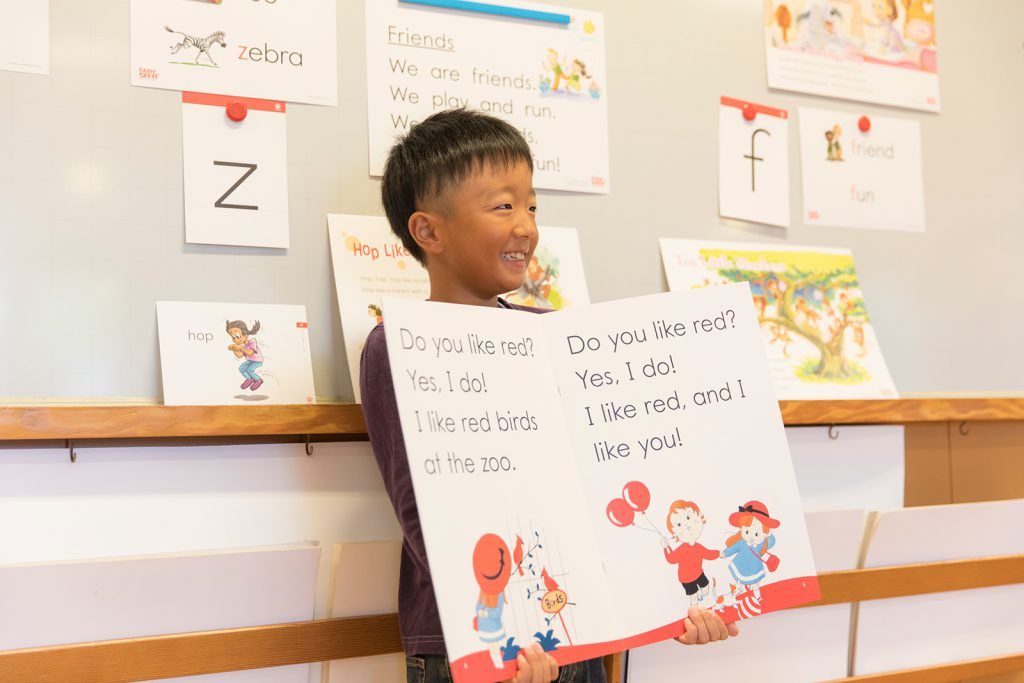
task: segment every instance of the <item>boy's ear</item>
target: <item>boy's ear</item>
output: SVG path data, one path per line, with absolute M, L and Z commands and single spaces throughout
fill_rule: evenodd
M 441 232 L 443 232 L 442 222 L 439 216 L 430 212 L 418 211 L 409 216 L 408 229 L 412 238 L 425 254 L 440 254 L 443 250 Z

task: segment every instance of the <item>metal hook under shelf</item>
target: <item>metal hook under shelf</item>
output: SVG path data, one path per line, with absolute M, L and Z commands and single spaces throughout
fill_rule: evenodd
M 831 440 L 835 440 L 839 438 L 839 432 L 834 424 L 828 426 L 828 438 Z
M 74 442 L 71 440 L 66 440 L 66 446 L 68 450 L 70 462 L 73 464 L 77 462 L 77 454 L 75 448 Z
M 307 434 L 304 442 L 306 455 L 310 457 L 313 455 L 313 446 L 311 442 L 311 435 Z
M 958 429 L 961 436 L 967 436 L 970 434 L 970 430 L 968 426 L 966 420 L 960 422 Z

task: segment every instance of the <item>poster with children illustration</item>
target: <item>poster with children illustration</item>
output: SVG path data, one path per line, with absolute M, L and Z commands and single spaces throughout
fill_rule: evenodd
M 607 107 L 608 79 L 605 64 L 605 19 L 601 13 L 522 0 L 511 5 L 493 0 L 469 3 L 444 0 L 365 0 L 370 174 L 381 176 L 386 156 L 396 137 L 407 133 L 411 126 L 438 111 L 460 107 L 478 110 L 505 119 L 519 129 L 534 152 L 534 181 L 536 188 L 603 194 L 610 192 Z
M 784 400 L 896 398 L 897 394 L 868 313 L 852 254 L 845 250 L 770 244 L 661 239 L 661 252 L 670 290 L 674 291 L 748 281 L 777 393 Z
M 390 296 L 424 300 L 430 296 L 427 272 L 393 233 L 385 217 L 329 214 L 328 222 L 334 278 L 347 357 L 355 402 L 360 403 L 359 362 L 366 337 L 373 328 L 384 320 L 384 297 Z M 543 309 L 554 310 L 588 304 L 589 300 L 576 228 L 541 227 L 538 245 L 527 267 L 526 280 L 520 289 L 504 296 L 509 303 Z
M 764 24 L 768 87 L 935 112 L 940 108 L 935 15 L 937 0 L 764 0 Z
M 803 220 L 808 225 L 816 225 L 916 232 L 925 231 L 925 218 L 920 125 L 916 120 L 870 115 L 860 115 L 842 111 L 799 108 L 799 115 L 803 194 Z
M 303 305 L 187 302 L 157 302 L 158 329 L 164 405 L 255 405 L 315 403 L 306 311 Z
M 543 314 L 387 298 L 385 330 L 400 419 L 452 673 L 456 683 L 480 683 L 513 678 L 518 649 L 537 643 L 562 665 L 682 635 L 687 609 L 694 604 L 716 610 L 727 623 L 815 600 L 819 594 L 800 501 L 748 284 L 647 296 Z
M 589 304 L 589 295 L 586 283 L 577 229 L 569 227 L 541 227 L 538 245 L 527 267 L 525 282 L 520 289 L 504 296 L 509 303 L 547 310 L 556 310 Z

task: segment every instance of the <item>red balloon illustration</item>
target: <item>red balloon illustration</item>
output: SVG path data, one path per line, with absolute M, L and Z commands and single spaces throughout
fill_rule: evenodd
M 623 498 L 631 508 L 639 512 L 645 512 L 650 503 L 650 493 L 648 488 L 642 482 L 636 481 L 631 481 L 624 486 L 623 493 Z
M 634 510 L 623 498 L 617 498 L 610 501 L 606 509 L 606 513 L 609 520 L 617 527 L 625 527 L 631 525 L 633 522 L 635 514 Z

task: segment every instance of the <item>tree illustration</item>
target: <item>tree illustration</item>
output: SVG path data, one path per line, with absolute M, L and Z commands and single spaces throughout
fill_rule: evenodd
M 854 342 L 860 347 L 860 355 L 866 355 L 863 326 L 869 321 L 856 274 L 852 265 L 827 271 L 804 270 L 791 265 L 783 274 L 736 269 L 722 269 L 718 273 L 729 281 L 750 281 L 761 326 L 767 326 L 772 334 L 771 343 L 782 342 L 784 353 L 789 354 L 785 344 L 792 341 L 789 333 L 796 334 L 810 342 L 819 351 L 819 357 L 805 365 L 803 374 L 810 379 L 856 381 L 865 377 L 865 371 L 848 358 L 845 347 L 848 332 L 852 330 Z

